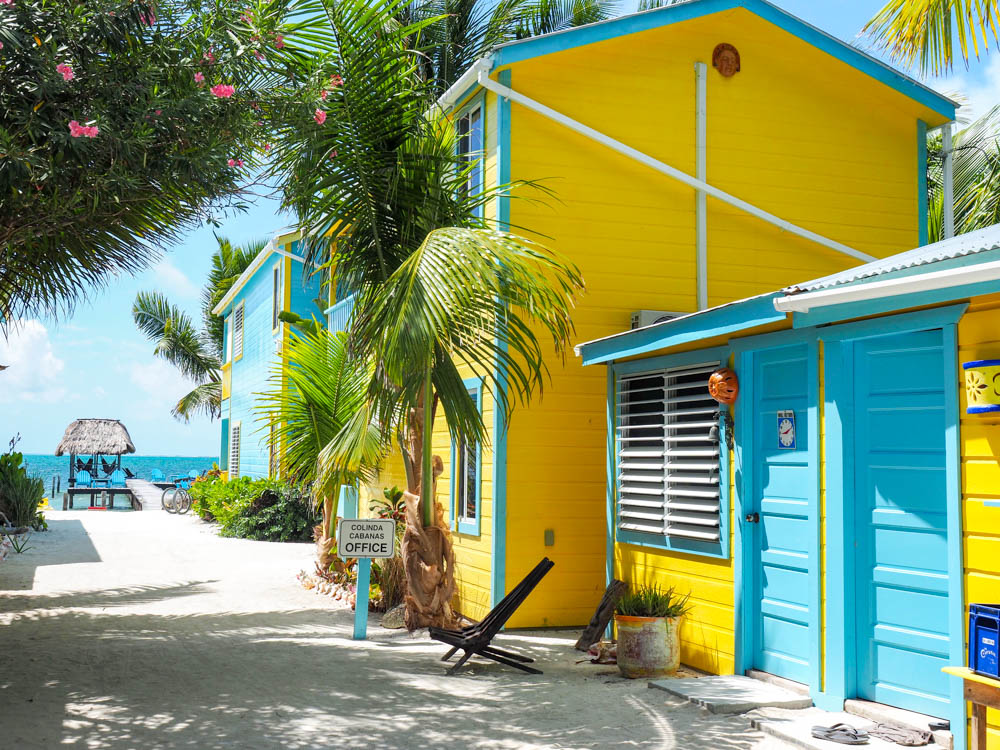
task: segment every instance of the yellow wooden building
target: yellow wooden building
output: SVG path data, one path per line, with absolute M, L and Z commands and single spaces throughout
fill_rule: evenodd
M 470 180 L 488 186 L 515 180 L 540 180 L 556 197 L 538 203 L 529 189 L 495 201 L 488 217 L 521 233 L 533 233 L 581 267 L 588 288 L 574 313 L 577 341 L 598 339 L 638 323 L 715 306 L 837 271 L 926 242 L 926 132 L 954 120 L 955 103 L 762 0 L 696 0 L 500 46 L 476 64 L 442 97 L 441 104 L 455 125 L 463 153 L 483 152 Z M 606 374 L 551 357 L 552 383 L 541 400 L 514 412 L 507 430 L 489 398 L 482 398 L 483 413 L 493 428 L 491 443 L 468 452 L 451 445 L 443 422 L 437 422 L 435 451 L 446 460 L 438 499 L 451 510 L 459 567 L 458 610 L 479 618 L 546 555 L 557 565 L 509 623 L 512 627 L 578 625 L 587 622 L 607 582 L 611 557 L 625 577 L 651 566 L 671 572 L 672 580 L 693 591 L 697 606 L 686 630 L 685 662 L 717 673 L 735 670 L 733 565 L 722 525 L 707 529 L 717 542 L 707 553 L 675 551 L 670 545 L 622 544 L 610 555 L 606 495 Z
M 634 583 L 658 583 L 692 591 L 696 606 L 682 628 L 682 660 L 713 672 L 762 672 L 803 684 L 818 707 L 840 712 L 852 698 L 950 720 L 956 747 L 965 747 L 965 705 L 960 682 L 941 670 L 977 661 L 996 670 L 996 626 L 1000 601 L 1000 242 L 1000 225 L 793 286 L 578 346 L 585 364 L 606 364 L 609 421 L 607 505 L 613 574 Z M 702 502 L 702 516 L 716 515 L 722 532 L 718 549 L 703 540 L 697 550 L 676 533 L 690 527 L 691 488 L 717 487 L 719 503 Z M 678 394 L 712 405 L 706 386 L 710 372 L 723 365 L 734 369 L 740 385 L 733 408 L 710 406 L 704 416 L 690 416 Z M 985 636 L 968 641 L 970 606 L 986 605 Z M 1000 748 L 1000 716 L 988 713 L 989 748 Z M 678 444 L 711 456 L 696 466 L 674 450 Z M 706 417 L 716 423 L 716 434 L 697 424 Z

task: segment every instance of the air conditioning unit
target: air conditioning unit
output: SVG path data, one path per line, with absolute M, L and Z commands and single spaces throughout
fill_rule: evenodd
M 684 312 L 668 311 L 646 310 L 639 310 L 632 313 L 630 329 L 635 329 L 644 327 L 674 319 L 689 314 Z
M 277 355 L 281 355 L 283 350 L 283 338 L 284 337 L 280 336 L 274 340 L 275 345 L 275 352 Z

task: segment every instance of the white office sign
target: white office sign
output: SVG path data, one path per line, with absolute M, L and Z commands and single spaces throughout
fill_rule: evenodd
M 390 519 L 340 519 L 338 531 L 338 552 L 341 557 L 350 558 L 389 558 L 393 556 L 395 543 L 395 522 Z

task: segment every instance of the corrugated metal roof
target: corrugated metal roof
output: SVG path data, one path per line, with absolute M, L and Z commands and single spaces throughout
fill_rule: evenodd
M 852 283 L 906 269 L 993 250 L 1000 248 L 1000 223 L 986 228 L 901 253 L 815 280 L 787 287 L 783 291 L 789 294 L 819 290 Z

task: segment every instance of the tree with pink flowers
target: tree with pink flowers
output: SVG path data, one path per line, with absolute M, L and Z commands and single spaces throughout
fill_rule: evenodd
M 235 0 L 0 0 L 0 328 L 25 315 L 59 312 L 117 273 L 135 273 L 147 267 L 161 247 L 225 209 L 243 206 L 264 153 L 265 130 L 258 125 L 275 102 L 262 58 L 275 50 L 282 20 L 266 4 Z

